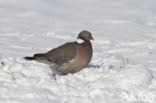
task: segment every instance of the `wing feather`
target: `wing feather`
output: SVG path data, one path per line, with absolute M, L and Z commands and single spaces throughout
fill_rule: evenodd
M 74 42 L 70 42 L 72 43 L 67 43 L 57 48 L 51 50 L 46 54 L 47 56 L 48 61 L 54 63 L 58 64 L 59 65 L 63 65 L 61 64 L 67 63 L 76 57 L 77 52 L 77 48 L 78 44 Z

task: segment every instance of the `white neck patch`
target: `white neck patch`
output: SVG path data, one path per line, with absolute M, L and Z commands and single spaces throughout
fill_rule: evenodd
M 85 41 L 79 38 L 75 41 L 79 44 L 81 44 L 85 42 Z

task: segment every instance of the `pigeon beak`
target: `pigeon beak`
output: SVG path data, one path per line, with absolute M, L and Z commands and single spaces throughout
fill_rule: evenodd
M 92 40 L 94 41 L 95 40 L 92 36 L 91 39 Z

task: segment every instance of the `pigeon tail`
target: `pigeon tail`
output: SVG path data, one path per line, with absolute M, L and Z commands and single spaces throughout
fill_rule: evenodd
M 46 57 L 46 55 L 44 54 L 36 54 L 33 56 L 35 60 L 47 60 Z
M 47 60 L 45 54 L 36 54 L 32 57 L 24 57 L 24 59 L 29 60 Z
M 24 57 L 24 59 L 29 60 L 34 60 L 36 58 L 32 57 Z

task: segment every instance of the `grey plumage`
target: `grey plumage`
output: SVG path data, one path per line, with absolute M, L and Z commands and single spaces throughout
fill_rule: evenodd
M 74 73 L 78 71 L 79 71 L 87 66 L 91 59 L 92 55 L 92 47 L 90 42 L 91 38 L 92 40 L 91 33 L 87 31 L 83 31 L 79 34 L 78 38 L 84 40 L 84 43 L 80 44 L 76 42 L 72 42 L 64 44 L 65 45 L 60 46 L 57 48 L 53 49 L 46 53 L 40 54 L 36 54 L 32 57 L 25 57 L 25 59 L 30 60 L 34 60 L 45 63 L 49 65 L 53 68 L 62 73 L 63 74 Z
M 75 58 L 76 56 L 78 44 L 74 42 L 70 42 L 72 43 L 67 43 L 57 48 L 53 49 L 46 54 L 48 61 L 53 62 L 59 65 L 63 65 L 62 64 L 71 60 Z

